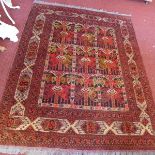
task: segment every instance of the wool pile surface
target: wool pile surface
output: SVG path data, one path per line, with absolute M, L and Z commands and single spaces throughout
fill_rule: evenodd
M 8 80 L 1 104 L 0 121 L 0 145 L 9 145 L 56 148 L 65 149 L 92 150 L 155 150 L 155 123 L 154 119 L 155 109 L 150 89 L 142 61 L 131 20 L 129 17 L 81 9 L 43 4 L 34 4 L 31 11 L 21 38 L 15 60 L 11 71 Z

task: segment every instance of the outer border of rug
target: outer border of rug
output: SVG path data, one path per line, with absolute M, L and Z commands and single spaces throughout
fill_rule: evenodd
M 6 153 L 8 155 L 154 155 L 155 153 L 155 151 L 151 151 L 147 150 L 146 151 L 140 150 L 135 151 L 127 150 L 99 150 L 101 151 L 93 150 L 83 150 L 65 149 L 54 148 L 38 147 L 26 147 L 8 146 L 2 146 L 0 145 L 0 155 L 1 155 L 1 153 Z
M 50 5 L 64 7 L 72 8 L 84 10 L 97 12 L 110 14 L 124 16 L 133 16 L 130 14 L 125 14 L 117 12 L 109 11 L 101 9 L 96 9 L 87 7 L 79 6 L 65 4 L 61 3 L 53 2 L 47 2 L 43 0 L 34 0 L 34 2 L 32 3 L 43 4 Z
M 155 150 L 116 150 L 98 150 L 100 151 L 94 150 L 81 150 L 75 149 L 77 150 L 71 149 L 65 149 L 53 148 L 39 147 L 35 147 L 17 146 L 10 146 L 4 145 L 6 146 L 0 145 L 0 154 L 2 153 L 13 154 L 11 155 L 16 154 L 33 155 L 37 154 L 38 155 L 60 155 L 143 155 L 153 155 L 155 154 Z M 136 38 L 135 39 L 135 45 L 138 50 L 138 52 L 141 68 L 143 68 L 144 75 L 145 81 L 147 82 L 149 89 L 149 93 L 151 90 L 147 76 L 140 52 Z M 97 11 L 96 9 L 80 7 L 76 6 L 72 6 L 64 4 L 54 3 L 49 3 L 47 4 L 51 4 L 57 6 L 61 6 L 68 7 L 66 6 L 73 8 L 82 9 L 90 11 Z M 98 12 L 103 12 L 108 14 L 112 14 L 125 16 L 129 16 L 131 15 L 120 14 L 116 12 L 109 12 L 102 10 L 98 10 Z M 41 0 L 37 0 L 33 3 L 45 4 L 48 2 L 39 1 Z M 135 29 L 130 30 L 134 33 L 135 37 L 136 37 L 134 30 Z M 22 37 L 22 33 L 21 36 L 20 41 Z M 150 99 L 153 101 L 153 98 Z M 24 26 L 25 27 L 26 23 Z M 22 32 L 23 34 L 23 29 Z M 14 60 L 14 62 L 13 65 L 15 62 Z

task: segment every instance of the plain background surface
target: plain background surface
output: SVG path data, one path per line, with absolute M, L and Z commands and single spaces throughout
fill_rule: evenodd
M 147 74 L 154 99 L 155 102 L 155 0 L 151 3 L 149 5 L 145 5 L 144 1 L 142 0 L 45 0 L 43 1 L 51 2 L 55 2 L 65 4 L 80 6 L 91 8 L 100 9 L 116 12 L 128 14 L 129 14 L 133 15 L 131 17 L 136 34 L 137 39 L 140 49 L 143 60 Z M 7 41 L 9 40 L 4 40 L 4 41 L 0 39 L 0 45 L 6 46 L 7 50 L 5 53 L 0 53 L 0 99 L 1 99 L 5 86 L 7 78 L 15 56 L 17 51 L 18 43 L 20 42 L 14 43 Z M 19 39 L 20 38 L 23 28 L 28 16 L 30 10 L 32 6 L 33 0 L 12 0 L 14 5 L 20 5 L 21 9 L 19 10 L 14 10 L 8 9 L 11 16 L 15 19 L 17 28 L 18 28 L 20 32 L 18 35 Z M 0 7 L 0 14 L 3 16 L 0 19 L 8 23 L 8 24 L 12 24 L 9 20 L 5 18 L 5 14 Z

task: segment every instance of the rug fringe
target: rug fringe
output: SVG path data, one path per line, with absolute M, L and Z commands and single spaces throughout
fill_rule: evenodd
M 139 150 L 135 151 L 117 151 L 107 150 L 99 151 L 91 150 L 93 151 L 83 150 L 76 150 L 64 149 L 52 148 L 48 148 L 30 147 L 26 147 L 8 146 L 2 146 L 1 144 L 0 149 L 0 154 L 2 153 L 6 153 L 10 155 L 42 155 L 155 155 L 155 151 L 137 151 Z
M 84 7 L 80 6 L 71 5 L 59 3 L 53 2 L 55 3 L 47 2 L 46 2 L 42 0 L 34 0 L 33 4 L 34 3 L 43 4 L 49 5 L 53 5 L 56 6 L 65 7 L 79 9 L 91 11 L 100 12 L 104 13 L 117 15 L 124 16 L 133 16 L 130 14 L 125 14 L 117 12 L 112 12 L 101 9 L 97 9 Z

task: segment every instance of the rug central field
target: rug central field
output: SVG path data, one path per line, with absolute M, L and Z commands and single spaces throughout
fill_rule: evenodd
M 25 27 L 19 46 L 17 53 L 2 100 L 1 110 L 0 133 L 0 144 L 6 145 L 10 145 L 59 148 L 90 150 L 103 150 L 107 149 L 114 150 L 120 150 L 129 149 L 136 150 L 141 149 L 148 150 L 155 149 L 154 115 L 155 111 L 151 93 L 142 62 L 139 50 L 132 25 L 131 20 L 127 17 L 105 13 L 75 9 L 67 7 L 39 4 L 34 4 Z

